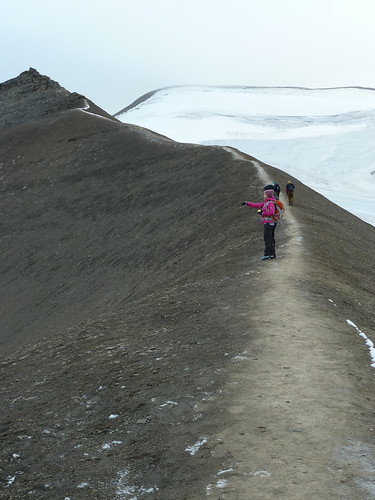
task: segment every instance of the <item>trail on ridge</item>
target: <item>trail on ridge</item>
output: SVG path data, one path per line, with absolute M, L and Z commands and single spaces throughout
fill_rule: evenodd
M 373 429 L 369 419 L 371 402 L 358 388 L 362 367 L 358 355 L 347 344 L 348 330 L 345 319 L 336 315 L 334 305 L 325 298 L 311 294 L 304 286 L 306 276 L 310 271 L 306 267 L 303 232 L 291 209 L 287 206 L 287 215 L 283 224 L 288 236 L 287 244 L 278 250 L 278 260 L 259 262 L 259 273 L 254 281 L 254 274 L 248 273 L 248 286 L 263 290 L 248 305 L 249 329 L 256 329 L 256 343 L 252 339 L 230 380 L 231 398 L 228 404 L 235 423 L 211 439 L 213 454 L 230 454 L 233 466 L 225 473 L 226 487 L 224 497 L 259 500 L 279 498 L 290 499 L 375 498 L 375 474 L 370 462 L 362 458 L 371 451 L 367 443 Z M 258 171 L 264 182 L 270 182 L 258 163 Z M 364 405 L 367 410 L 367 421 L 364 417 Z

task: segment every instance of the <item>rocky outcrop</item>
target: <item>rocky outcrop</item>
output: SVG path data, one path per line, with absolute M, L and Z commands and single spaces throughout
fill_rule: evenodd
M 8 128 L 32 120 L 38 119 L 55 112 L 64 111 L 71 109 L 84 108 L 107 117 L 112 118 L 108 114 L 93 104 L 81 94 L 75 93 L 71 93 L 50 78 L 40 74 L 35 68 L 30 68 L 29 70 L 22 73 L 17 77 L 0 84 L 0 106 L 1 110 L 0 121 L 0 129 Z
M 0 87 L 1 90 L 8 88 L 18 87 L 23 89 L 23 94 L 31 90 L 40 91 L 45 90 L 49 88 L 61 89 L 60 85 L 47 76 L 40 74 L 35 68 L 30 68 L 29 70 L 22 73 L 17 77 L 9 80 L 1 84 Z

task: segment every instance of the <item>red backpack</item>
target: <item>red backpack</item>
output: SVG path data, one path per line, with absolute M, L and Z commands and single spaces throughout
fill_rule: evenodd
M 284 207 L 283 203 L 279 200 L 275 200 L 273 203 L 275 204 L 275 215 L 271 217 L 273 219 L 275 223 L 281 222 L 283 217 L 284 211 Z

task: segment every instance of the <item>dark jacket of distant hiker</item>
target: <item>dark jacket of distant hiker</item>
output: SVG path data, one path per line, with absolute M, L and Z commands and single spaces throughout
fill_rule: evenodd
M 286 186 L 286 192 L 288 199 L 289 205 L 293 205 L 294 199 L 294 191 L 295 187 L 293 183 L 290 181 L 288 181 L 288 183 Z
M 274 191 L 274 195 L 276 199 L 279 199 L 281 189 L 279 184 L 276 182 L 275 182 L 273 187 Z

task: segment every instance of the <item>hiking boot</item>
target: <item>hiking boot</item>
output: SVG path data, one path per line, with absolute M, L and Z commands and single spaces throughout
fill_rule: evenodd
M 270 256 L 264 256 L 259 260 L 267 260 L 271 258 Z

